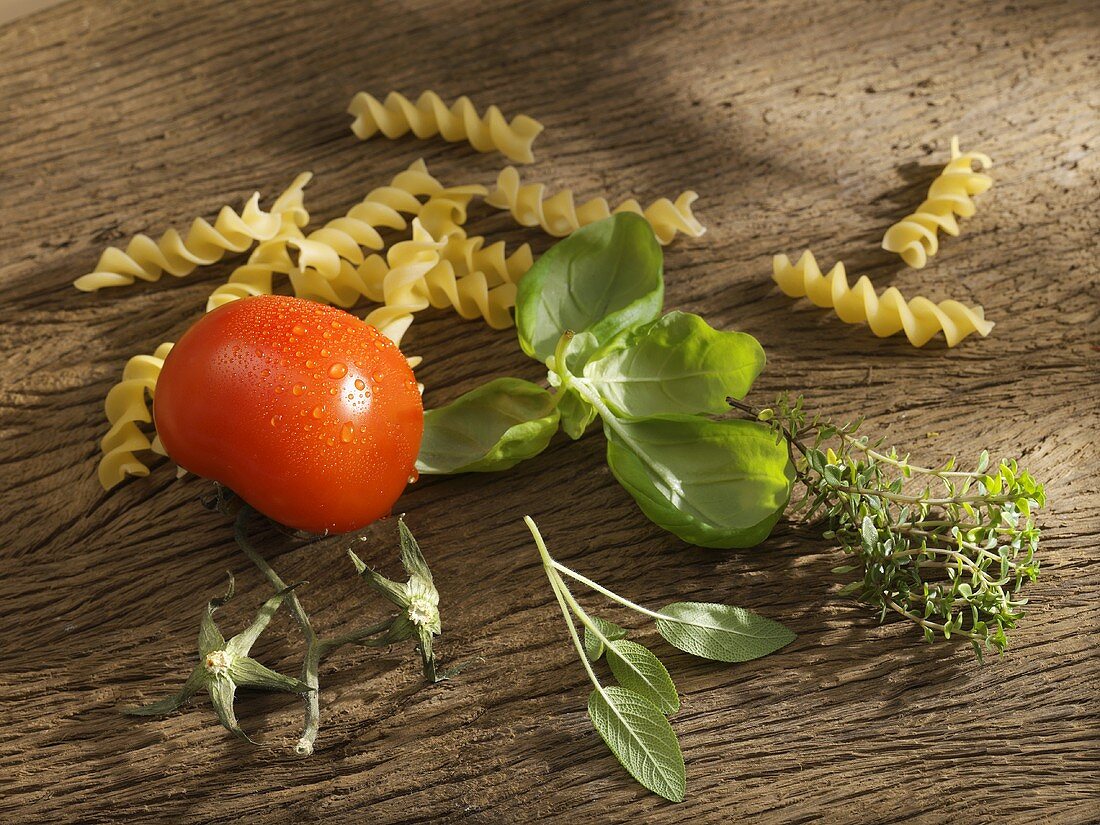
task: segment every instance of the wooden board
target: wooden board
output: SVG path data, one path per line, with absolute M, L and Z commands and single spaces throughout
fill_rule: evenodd
M 1100 818 L 1097 425 L 1100 17 L 1092 0 L 1011 3 L 629 2 L 164 2 L 72 2 L 0 28 L 0 358 L 0 818 L 5 822 L 415 822 L 438 821 L 1084 822 Z M 191 666 L 200 607 L 234 570 L 241 597 L 223 612 L 226 628 L 242 623 L 268 591 L 234 546 L 228 523 L 198 506 L 203 481 L 176 482 L 168 464 L 105 495 L 94 480 L 103 398 L 127 359 L 183 332 L 232 261 L 174 280 L 87 295 L 70 288 L 105 246 L 238 205 L 256 188 L 271 196 L 305 168 L 317 173 L 307 199 L 317 221 L 334 217 L 419 155 L 448 182 L 491 182 L 503 158 L 436 141 L 356 141 L 343 111 L 354 92 L 429 89 L 536 116 L 547 126 L 527 175 L 592 196 L 655 198 L 694 187 L 708 235 L 667 249 L 668 304 L 758 336 L 770 358 L 756 398 L 792 388 L 830 417 L 868 416 L 870 427 L 932 462 L 952 453 L 1018 455 L 1048 487 L 1042 575 L 1008 654 L 979 667 L 967 649 L 922 644 L 914 633 L 837 596 L 836 551 L 807 527 L 785 523 L 757 550 L 723 553 L 687 548 L 646 521 L 606 471 L 601 435 L 557 440 L 542 457 L 502 476 L 422 480 L 401 500 L 442 587 L 445 662 L 473 662 L 457 680 L 425 688 L 410 648 L 339 655 L 323 668 L 324 726 L 313 758 L 292 757 L 301 708 L 288 696 L 245 697 L 241 723 L 264 744 L 249 748 L 218 729 L 204 699 L 160 721 L 122 718 L 116 707 L 171 692 Z M 688 802 L 665 804 L 626 778 L 585 719 L 586 683 L 520 518 L 534 514 L 561 560 L 647 605 L 682 598 L 743 604 L 790 624 L 800 638 L 780 655 L 736 667 L 707 664 L 658 646 L 682 688 L 684 707 L 674 720 L 689 768 Z M 997 325 L 990 339 L 917 350 L 780 295 L 769 280 L 770 255 L 804 249 L 906 292 L 983 304 Z M 927 270 L 911 271 L 877 247 L 884 229 L 920 201 L 954 134 L 994 158 L 996 186 Z M 414 325 L 408 348 L 424 355 L 428 403 L 440 404 L 493 375 L 541 376 L 510 335 L 436 311 Z M 378 614 L 334 544 L 302 549 L 269 530 L 258 538 L 284 577 L 311 582 L 301 595 L 324 631 Z M 281 615 L 257 652 L 286 671 L 300 659 L 298 631 Z M 548 240 L 488 210 L 476 210 L 470 229 L 545 249 Z M 392 524 L 373 531 L 369 560 L 397 574 Z M 603 613 L 659 643 L 653 629 L 611 608 Z

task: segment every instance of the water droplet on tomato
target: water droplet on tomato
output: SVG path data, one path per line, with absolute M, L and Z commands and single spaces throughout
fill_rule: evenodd
M 311 369 L 316 365 L 316 361 L 308 358 L 305 362 L 305 366 L 307 369 Z
M 285 391 L 285 387 L 281 386 L 277 386 L 276 389 L 276 393 L 281 393 Z
M 306 388 L 303 384 L 295 384 L 292 389 L 292 393 L 296 396 L 301 396 Z
M 327 357 L 331 354 L 329 350 L 323 347 L 320 351 L 320 355 L 323 357 Z
M 328 374 L 330 378 L 335 379 L 343 378 L 347 373 L 347 367 L 344 363 L 336 362 L 329 367 Z
M 407 479 L 408 483 L 411 484 L 417 482 L 419 478 L 419 473 L 415 468 Z
M 329 447 L 334 446 L 335 442 L 334 438 L 330 436 L 326 438 L 326 443 Z
M 276 426 L 281 420 L 282 416 L 278 415 L 273 415 L 270 420 L 271 426 Z
M 358 378 L 354 380 L 354 385 L 356 389 L 362 391 L 366 389 L 366 384 L 362 379 Z
M 292 333 L 297 336 L 300 336 L 305 334 L 307 330 L 302 324 L 296 324 L 292 329 Z
M 323 405 L 316 405 L 312 411 L 312 415 L 315 419 L 319 419 L 323 416 L 325 411 Z
M 385 341 L 380 338 L 374 341 L 375 347 L 379 350 L 384 350 L 386 347 Z
M 332 336 L 332 332 L 328 330 L 327 330 L 323 332 L 322 337 L 326 340 L 331 340 Z
M 261 377 L 266 378 L 270 376 L 270 370 L 266 369 L 265 369 L 260 372 Z
M 329 394 L 334 396 L 338 393 L 338 389 L 335 387 L 333 387 L 329 389 Z
M 304 352 L 300 350 L 296 351 L 295 355 L 297 358 L 301 358 L 304 356 Z
M 342 442 L 347 443 L 351 442 L 353 436 L 355 431 L 354 425 L 350 422 L 345 422 L 341 428 L 340 437 Z
M 333 320 L 335 321 L 330 322 L 333 329 L 340 329 L 342 325 L 337 321 Z
M 372 374 L 372 379 L 376 384 L 380 384 L 385 380 L 385 375 L 380 370 Z

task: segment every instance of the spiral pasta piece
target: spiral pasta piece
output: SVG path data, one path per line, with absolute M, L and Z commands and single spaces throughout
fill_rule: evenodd
M 379 294 L 382 305 L 368 313 L 364 320 L 373 325 L 398 345 L 412 322 L 414 314 L 430 306 L 425 279 L 429 272 L 437 267 L 450 265 L 442 261 L 440 251 L 443 245 L 425 230 L 418 219 L 413 219 L 412 239 L 392 245 L 384 259 L 376 255 L 370 256 L 364 266 L 364 281 L 370 281 L 373 294 Z
M 484 238 L 467 238 L 460 229 L 443 239 L 436 239 L 417 218 L 413 223 L 412 240 L 393 245 L 384 260 L 379 256 L 371 256 L 361 268 L 361 277 L 371 298 L 383 304 L 364 318 L 398 344 L 412 322 L 414 314 L 429 307 L 452 308 L 464 319 L 482 318 L 493 328 L 502 329 L 512 325 L 511 309 L 515 304 L 516 282 L 530 264 L 530 248 L 524 246 L 508 257 L 502 244 L 483 249 Z M 492 263 L 496 268 L 485 271 L 476 267 L 482 263 Z
M 923 268 L 929 258 L 937 253 L 939 244 L 937 234 L 939 229 L 952 236 L 958 236 L 960 232 L 956 217 L 969 218 L 975 213 L 976 207 L 971 196 L 983 193 L 992 187 L 993 181 L 990 176 L 974 169 L 975 163 L 979 169 L 987 169 L 993 164 L 987 155 L 975 152 L 961 153 L 957 135 L 951 139 L 951 159 L 937 178 L 931 184 L 926 198 L 914 212 L 889 228 L 883 238 L 882 247 L 901 256 L 905 263 L 914 268 Z
M 381 249 L 384 245 L 377 228 L 405 229 L 407 224 L 406 216 L 422 215 L 444 235 L 450 226 L 465 221 L 466 207 L 471 199 L 486 192 L 484 187 L 473 185 L 446 187 L 429 172 L 423 160 L 419 159 L 394 177 L 388 185 L 374 189 L 347 213 L 306 236 L 295 226 L 286 225 L 278 237 L 257 246 L 248 262 L 232 273 L 229 282 L 218 288 L 208 301 L 208 310 L 246 295 L 269 294 L 273 289 L 273 275 L 287 275 L 295 295 L 347 308 L 365 297 L 381 301 L 381 289 L 368 290 L 363 278 L 379 280 L 377 263 L 365 265 L 363 249 Z
M 414 102 L 395 91 L 389 93 L 383 102 L 365 92 L 359 92 L 352 99 L 348 111 L 354 118 L 351 128 L 360 139 L 365 140 L 380 132 L 392 140 L 412 131 L 420 140 L 437 134 L 449 142 L 468 141 L 478 152 L 499 151 L 513 161 L 529 163 L 533 161 L 532 144 L 543 128 L 541 124 L 526 115 L 518 115 L 508 123 L 498 107 L 490 106 L 482 117 L 468 97 L 461 96 L 449 107 L 435 92 L 425 91 Z
M 302 220 L 302 191 L 313 176 L 309 172 L 299 175 L 274 203 L 270 212 L 264 212 L 259 206 L 259 192 L 252 195 L 239 215 L 227 206 L 222 208 L 213 225 L 201 218 L 196 218 L 184 239 L 175 229 L 169 229 L 157 241 L 144 234 L 134 236 L 124 250 L 111 246 L 102 253 L 94 271 L 75 279 L 74 286 L 81 291 L 92 292 L 103 288 L 129 285 L 138 280 L 156 282 L 164 272 L 176 277 L 184 277 L 200 266 L 215 263 L 230 252 L 238 253 L 247 250 L 254 243 L 271 239 L 278 233 L 286 213 L 290 213 L 294 220 Z
M 287 245 L 298 250 L 297 267 L 303 271 L 314 270 L 322 277 L 332 280 L 339 276 L 341 259 L 359 265 L 364 259 L 363 249 L 380 250 L 385 244 L 377 228 L 404 230 L 408 225 L 405 215 L 420 216 L 425 223 L 431 221 L 422 211 L 427 208 L 418 198 L 440 199 L 445 198 L 462 210 L 462 220 L 465 220 L 465 209 L 472 197 L 485 195 L 487 190 L 479 184 L 446 188 L 428 172 L 421 158 L 394 178 L 390 185 L 375 189 L 343 216 L 335 219 L 301 239 L 291 239 Z M 439 219 L 446 219 L 450 215 L 438 204 Z
M 151 403 L 156 382 L 166 357 L 173 345 L 166 343 L 160 345 L 152 355 L 138 355 L 130 359 L 124 368 L 122 380 L 109 391 L 105 403 L 105 409 L 110 428 L 101 441 L 102 455 L 98 468 L 99 481 L 105 490 L 109 490 L 129 476 L 144 476 L 149 474 L 149 468 L 136 456 L 136 452 L 154 449 L 154 445 L 138 423 L 152 424 Z
M 637 200 L 631 199 L 624 201 L 612 210 L 607 200 L 601 197 L 592 198 L 579 206 L 575 204 L 573 191 L 565 189 L 553 195 L 546 195 L 546 186 L 540 183 L 522 184 L 518 170 L 510 166 L 499 172 L 496 187 L 485 200 L 491 205 L 510 212 L 519 224 L 530 227 L 539 226 L 551 236 L 564 237 L 580 227 L 608 217 L 613 213 L 630 212 L 643 216 L 649 221 L 659 242 L 663 245 L 670 243 L 678 232 L 693 237 L 699 237 L 707 230 L 693 215 L 691 206 L 698 197 L 694 191 L 685 191 L 674 202 L 664 197 L 643 209 Z
M 837 262 L 827 275 L 823 275 L 812 253 L 808 249 L 794 265 L 785 254 L 773 257 L 773 276 L 782 291 L 790 297 L 807 297 L 819 307 L 832 308 L 840 319 L 849 324 L 867 324 L 877 337 L 887 337 L 903 330 L 913 346 L 921 347 L 941 330 L 949 347 L 953 347 L 972 333 L 987 336 L 995 324 L 984 319 L 984 309 L 978 306 L 971 308 L 952 300 L 935 303 L 923 297 L 917 297 L 907 301 L 897 288 L 891 287 L 878 296 L 867 276 L 860 277 L 853 288 L 849 286 L 843 263 Z
M 502 240 L 485 247 L 485 237 L 479 236 L 466 237 L 464 233 L 454 233 L 447 237 L 441 254 L 453 267 L 457 276 L 461 278 L 476 273 L 482 273 L 488 287 L 494 287 L 505 283 L 518 284 L 519 280 L 533 266 L 533 256 L 529 244 L 522 244 L 511 255 L 507 254 L 506 245 Z

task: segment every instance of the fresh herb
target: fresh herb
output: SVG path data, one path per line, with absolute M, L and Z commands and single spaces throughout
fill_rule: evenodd
M 828 539 L 837 539 L 855 563 L 837 569 L 861 577 L 845 589 L 877 607 L 883 618 L 894 611 L 920 626 L 928 639 L 966 637 L 979 652 L 986 646 L 1001 651 L 1026 602 L 1019 591 L 1038 574 L 1038 533 L 1032 513 L 1045 503 L 1042 486 L 1010 460 L 990 470 L 986 453 L 973 471 L 919 467 L 856 432 L 857 427 L 806 421 L 800 402 L 781 399 L 774 409 L 760 412 L 742 402 L 764 365 L 764 352 L 750 335 L 714 330 L 696 315 L 678 312 L 660 315 L 663 296 L 661 252 L 647 223 L 636 215 L 620 214 L 578 230 L 539 259 L 521 283 L 517 300 L 517 331 L 522 350 L 547 364 L 552 394 L 521 381 L 531 409 L 509 417 L 488 415 L 478 390 L 427 416 L 425 440 L 432 448 L 422 472 L 444 472 L 511 467 L 497 443 L 506 443 L 509 457 L 531 457 L 546 447 L 553 432 L 547 405 L 554 405 L 562 429 L 576 440 L 599 418 L 604 429 L 609 469 L 651 520 L 689 543 L 715 548 L 748 547 L 764 541 L 785 508 L 796 476 L 807 489 L 799 513 L 803 518 L 826 517 Z M 740 420 L 714 417 L 729 410 L 727 403 L 748 414 Z M 539 436 L 520 446 L 527 425 Z M 925 476 L 926 484 L 914 486 L 913 476 Z
M 559 413 L 553 396 L 546 390 L 530 382 L 515 378 L 498 378 L 472 391 L 446 407 L 426 411 L 424 432 L 417 464 L 419 473 L 443 474 L 505 470 L 542 452 L 558 428 Z
M 1011 459 L 991 466 L 988 452 L 982 452 L 973 470 L 957 469 L 954 457 L 939 468 L 912 465 L 908 456 L 859 434 L 860 422 L 839 426 L 804 413 L 802 400 L 781 396 L 773 407 L 761 411 L 730 398 L 731 405 L 758 420 L 768 422 L 780 437 L 791 445 L 794 468 L 806 493 L 795 509 L 804 520 L 824 519 L 826 540 L 837 541 L 853 561 L 833 571 L 858 577 L 842 590 L 877 608 L 882 619 L 894 612 L 920 627 L 927 641 L 955 636 L 969 640 L 979 658 L 987 647 L 1003 653 L 1007 645 L 1006 630 L 1015 627 L 1028 600 L 1019 594 L 1025 584 L 1037 578 L 1039 533 L 1033 514 L 1046 503 L 1043 486 Z
M 580 229 L 545 253 L 521 281 L 516 306 L 518 340 L 523 350 L 547 365 L 554 394 L 517 379 L 499 379 L 427 414 L 420 469 L 425 473 L 504 469 L 543 450 L 559 424 L 575 440 L 598 418 L 603 422 L 610 470 L 649 518 L 685 541 L 707 547 L 724 548 L 754 546 L 767 536 L 788 501 L 793 477 L 786 450 L 761 423 L 711 417 L 728 410 L 726 396 L 746 394 L 765 363 L 763 348 L 748 334 L 714 330 L 700 317 L 679 311 L 660 316 L 663 297 L 662 254 L 647 220 L 624 212 Z M 517 403 L 507 404 L 503 396 L 515 390 Z
M 239 546 L 277 592 L 261 609 L 250 628 L 226 642 L 213 622 L 213 614 L 233 596 L 233 577 L 227 595 L 209 602 L 201 622 L 199 636 L 199 661 L 181 690 L 173 697 L 139 708 L 123 708 L 123 712 L 136 715 L 161 715 L 174 711 L 201 689 L 207 688 L 221 724 L 246 741 L 252 742 L 238 727 L 233 707 L 237 686 L 302 693 L 306 704 L 303 730 L 294 751 L 303 757 L 312 753 L 320 728 L 319 673 L 322 658 L 348 644 L 379 648 L 416 638 L 426 680 L 436 683 L 452 674 L 438 674 L 432 648 L 432 637 L 442 632 L 437 593 L 428 565 L 403 519 L 398 519 L 402 563 L 411 579 L 403 585 L 370 570 L 350 548 L 347 552 L 359 575 L 374 589 L 399 608 L 398 613 L 359 630 L 327 638 L 318 636 L 294 589 L 304 583 L 289 586 L 255 549 L 247 537 L 247 525 L 253 511 L 219 487 L 208 506 L 226 513 L 236 510 L 236 536 Z M 280 674 L 247 657 L 250 649 L 285 599 L 302 633 L 306 646 L 300 681 Z
M 625 769 L 647 789 L 671 801 L 683 801 L 687 774 L 677 738 L 667 718 L 681 707 L 678 692 L 665 666 L 646 646 L 626 639 L 627 630 L 587 613 L 572 594 L 563 576 L 586 586 L 617 603 L 654 620 L 659 633 L 673 646 L 698 657 L 725 662 L 737 662 L 762 657 L 794 641 L 795 635 L 780 624 L 746 610 L 722 605 L 676 602 L 659 611 L 645 609 L 552 559 L 533 519 L 524 518 L 538 548 L 543 567 L 563 615 L 569 634 L 594 688 L 588 703 L 589 717 L 600 736 Z M 592 666 L 603 657 L 618 685 L 603 685 Z M 575 624 L 583 626 L 583 643 Z

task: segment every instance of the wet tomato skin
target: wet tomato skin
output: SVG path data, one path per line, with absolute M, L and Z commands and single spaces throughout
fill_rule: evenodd
M 344 311 L 301 299 L 282 296 L 257 296 L 234 301 L 205 315 L 181 337 L 166 359 L 155 390 L 154 415 L 157 431 L 168 455 L 184 469 L 226 485 L 262 513 L 289 527 L 317 533 L 353 531 L 389 513 L 412 476 L 423 430 L 423 407 L 415 379 L 399 349 L 376 329 Z

